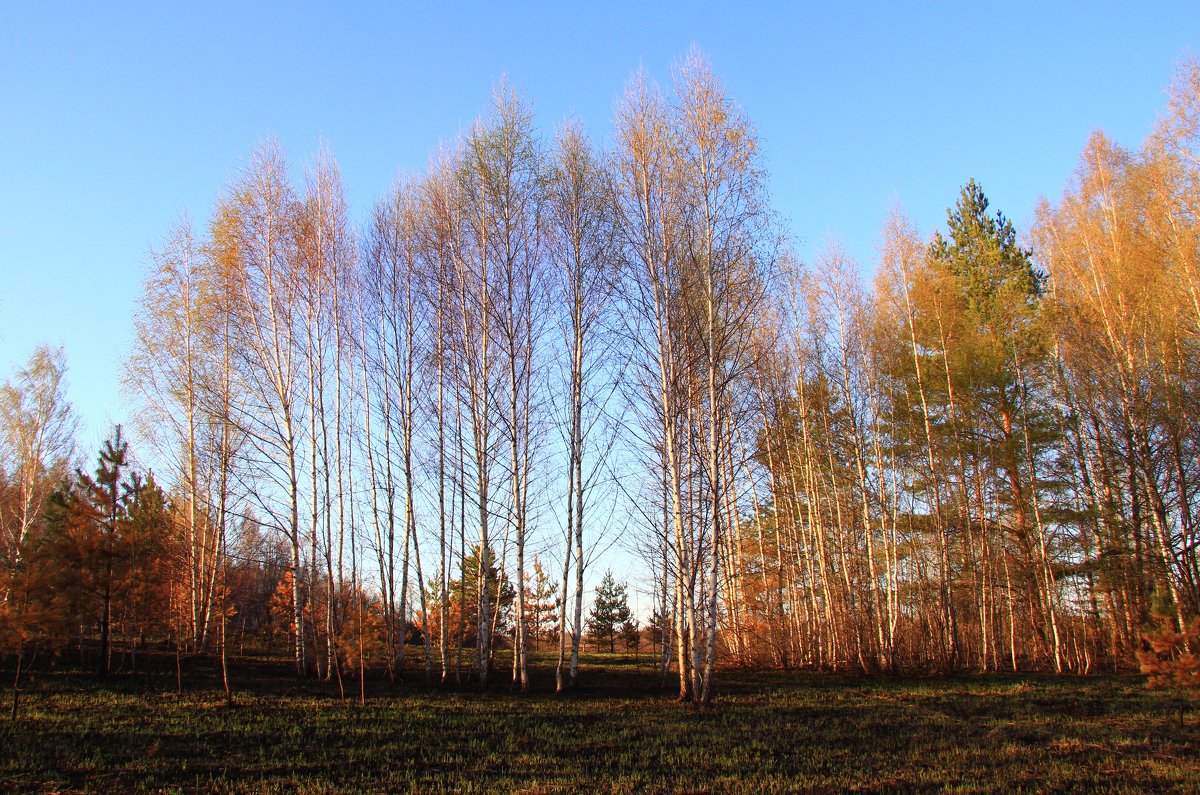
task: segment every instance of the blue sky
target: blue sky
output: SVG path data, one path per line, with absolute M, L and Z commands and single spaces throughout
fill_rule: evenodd
M 237 167 L 264 136 L 276 135 L 298 169 L 324 138 L 338 157 L 357 217 L 361 218 L 399 170 L 420 170 L 438 142 L 450 140 L 486 106 L 491 85 L 503 72 L 532 100 L 543 131 L 574 114 L 602 141 L 608 138 L 613 101 L 638 65 L 665 83 L 672 63 L 696 43 L 759 128 L 770 172 L 773 197 L 806 259 L 835 237 L 870 270 L 882 219 L 897 201 L 926 234 L 942 221 L 962 182 L 976 177 L 994 203 L 1025 229 L 1038 196 L 1058 196 L 1089 133 L 1098 128 L 1133 146 L 1150 130 L 1176 62 L 1199 43 L 1200 3 L 1134 3 L 752 4 L 527 3 L 334 5 L 246 3 L 60 4 L 9 2 L 0 29 L 0 378 L 25 359 L 39 342 L 66 345 L 72 397 L 84 420 L 83 445 L 91 450 L 113 422 L 129 418 L 118 384 L 147 253 L 185 209 L 199 223 Z

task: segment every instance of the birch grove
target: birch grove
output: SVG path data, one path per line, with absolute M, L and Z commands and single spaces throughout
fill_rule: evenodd
M 363 701 L 369 671 L 487 687 L 505 665 L 517 692 L 530 689 L 532 668 L 552 660 L 558 692 L 576 687 L 594 562 L 610 545 L 637 564 L 654 605 L 635 617 L 656 638 L 655 664 L 683 702 L 711 704 L 723 664 L 879 672 L 1107 671 L 1132 665 L 1149 615 L 1167 610 L 1181 628 L 1200 608 L 1200 65 L 1183 64 L 1155 132 L 1136 149 L 1093 135 L 1061 197 L 1042 201 L 1031 229 L 1020 229 L 968 178 L 937 229 L 918 230 L 897 206 L 881 228 L 877 262 L 857 262 L 835 241 L 807 263 L 795 256 L 771 199 L 764 141 L 704 57 L 688 53 L 664 88 L 639 71 L 617 99 L 608 149 L 575 121 L 543 136 L 530 103 L 501 81 L 482 116 L 432 156 L 423 173 L 401 175 L 358 224 L 332 153 L 323 147 L 298 177 L 278 142 L 263 143 L 220 195 L 204 225 L 181 221 L 150 260 L 124 382 L 139 406 L 138 443 L 155 472 L 121 492 L 125 436 L 106 451 L 106 516 L 86 518 L 87 477 L 77 473 L 62 353 L 42 349 L 0 392 L 0 654 L 95 631 L 131 639 L 156 625 L 180 654 L 249 649 L 287 655 L 296 674 L 355 684 Z M 162 616 L 151 623 L 110 550 L 141 532 L 161 535 Z M 43 596 L 69 547 L 82 556 L 86 539 L 108 562 L 88 575 L 104 595 L 52 603 Z

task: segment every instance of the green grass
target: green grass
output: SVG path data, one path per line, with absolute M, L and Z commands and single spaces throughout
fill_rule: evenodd
M 701 713 L 676 703 L 651 674 L 615 658 L 595 657 L 582 673 L 582 693 L 565 699 L 552 696 L 552 671 L 534 671 L 534 695 L 513 696 L 503 687 L 481 694 L 470 688 L 430 691 L 419 685 L 369 681 L 367 706 L 337 699 L 334 685 L 288 680 L 285 666 L 241 664 L 235 672 L 238 705 L 229 711 L 210 671 L 190 673 L 182 696 L 176 695 L 173 673 L 117 676 L 102 685 L 79 673 L 42 673 L 23 695 L 20 720 L 0 723 L 0 791 L 231 792 L 743 792 L 940 790 L 959 792 L 1018 791 L 1200 791 L 1200 735 L 1194 714 L 1181 731 L 1169 706 L 1135 677 L 1056 678 L 1043 676 L 930 679 L 862 679 L 802 674 L 721 672 L 717 705 Z

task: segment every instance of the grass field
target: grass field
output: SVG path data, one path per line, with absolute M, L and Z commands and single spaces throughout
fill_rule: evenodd
M 534 671 L 535 694 L 520 697 L 500 688 L 483 694 L 468 688 L 430 691 L 419 685 L 370 682 L 367 705 L 338 700 L 336 686 L 286 679 L 286 667 L 243 664 L 236 669 L 237 707 L 226 710 L 218 681 L 203 669 L 188 674 L 183 695 L 176 695 L 174 673 L 115 676 L 102 685 L 79 673 L 41 673 L 23 695 L 19 720 L 0 724 L 0 791 L 197 792 L 741 792 L 943 790 L 959 792 L 1023 791 L 1200 791 L 1200 731 L 1195 714 L 1181 730 L 1169 705 L 1136 677 L 1059 678 L 994 676 L 920 680 L 862 679 L 802 674 L 721 672 L 717 705 L 700 714 L 675 702 L 652 674 L 616 658 L 594 658 L 581 675 L 582 693 L 565 699 L 552 696 L 552 671 Z

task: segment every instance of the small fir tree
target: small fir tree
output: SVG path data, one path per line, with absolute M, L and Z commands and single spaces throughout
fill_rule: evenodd
M 640 649 L 641 631 L 641 627 L 634 617 L 622 622 L 619 629 L 619 633 L 624 644 L 627 650 L 636 652 Z
M 1136 652 L 1141 671 L 1148 676 L 1147 687 L 1166 689 L 1177 706 L 1179 727 L 1183 727 L 1184 716 L 1188 701 L 1200 698 L 1200 616 L 1195 616 L 1181 628 L 1177 627 L 1174 608 L 1170 601 L 1156 594 L 1152 608 L 1152 622 L 1141 634 L 1148 647 Z
M 534 574 L 531 587 L 526 586 L 526 600 L 528 615 L 528 627 L 533 649 L 537 651 L 540 641 L 552 639 L 554 633 L 558 602 L 558 584 L 546 575 L 539 558 L 535 555 L 533 564 Z
M 632 621 L 633 617 L 628 605 L 627 584 L 615 582 L 611 570 L 607 570 L 596 592 L 596 597 L 587 620 L 587 631 L 593 642 L 598 646 L 607 641 L 611 653 L 615 650 L 615 640 L 619 628 Z
M 488 597 L 489 610 L 496 611 L 494 631 L 499 632 L 507 631 L 511 625 L 515 589 L 506 574 L 499 569 L 494 551 L 489 545 L 484 554 L 484 574 Z M 460 568 L 461 579 L 450 580 L 450 592 L 456 596 L 461 592 L 465 594 L 467 616 L 474 616 L 478 591 L 479 545 L 475 545 L 462 562 Z M 471 627 L 471 621 L 468 621 L 468 631 L 464 641 L 468 643 L 475 643 L 475 634 Z

